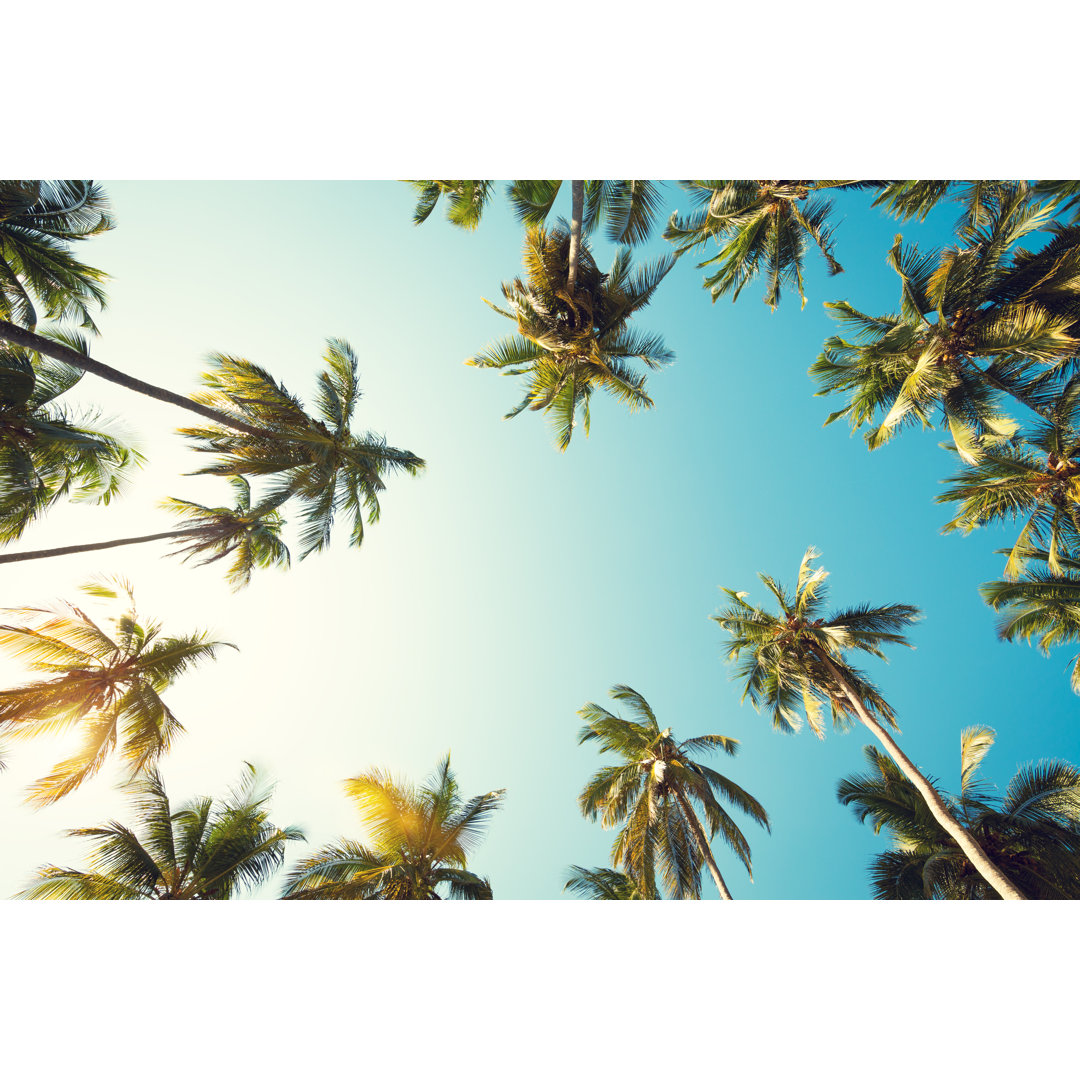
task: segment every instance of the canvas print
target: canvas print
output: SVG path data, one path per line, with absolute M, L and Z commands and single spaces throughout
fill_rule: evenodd
M 1080 900 L 1080 290 L 1080 180 L 421 180 L 376 182 L 3 180 L 0 199 L 0 897 L 44 900 Z

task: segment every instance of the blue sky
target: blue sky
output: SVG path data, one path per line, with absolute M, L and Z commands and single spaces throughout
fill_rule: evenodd
M 362 836 L 339 781 L 376 766 L 420 781 L 448 748 L 465 794 L 506 787 L 507 799 L 471 864 L 503 899 L 558 899 L 568 865 L 606 865 L 612 835 L 580 818 L 575 796 L 603 759 L 576 743 L 579 707 L 621 682 L 638 689 L 679 737 L 716 732 L 740 739 L 740 756 L 712 763 L 762 801 L 774 822 L 771 836 L 746 823 L 754 860 L 753 885 L 726 849 L 714 848 L 736 899 L 865 899 L 867 860 L 883 843 L 835 801 L 836 780 L 861 767 L 864 733 L 782 736 L 745 705 L 722 660 L 724 635 L 708 618 L 722 602 L 719 585 L 747 590 L 764 604 L 758 570 L 792 582 L 805 547 L 819 547 L 837 604 L 912 602 L 926 612 L 907 649 L 869 671 L 899 715 L 904 751 L 948 789 L 958 786 L 960 729 L 986 723 L 999 735 L 982 771 L 1003 789 L 1018 764 L 1052 756 L 1078 761 L 1074 698 L 1063 671 L 1070 655 L 999 643 L 976 586 L 1000 575 L 1009 528 L 942 537 L 949 510 L 933 501 L 954 464 L 938 432 L 908 432 L 873 454 L 843 424 L 821 427 L 838 403 L 815 397 L 807 369 L 834 328 L 822 302 L 843 299 L 871 313 L 895 310 L 898 287 L 884 256 L 897 232 L 928 245 L 948 243 L 955 210 L 947 206 L 925 225 L 895 223 L 859 193 L 836 196 L 836 253 L 846 272 L 830 279 L 814 252 L 806 260 L 806 309 L 790 294 L 772 314 L 752 282 L 737 301 L 711 303 L 691 256 L 676 266 L 638 322 L 663 334 L 678 360 L 648 380 L 656 408 L 632 415 L 611 399 L 594 398 L 591 434 L 560 455 L 537 414 L 500 419 L 521 397 L 516 381 L 463 365 L 464 359 L 512 327 L 480 301 L 520 272 L 521 231 L 500 196 L 474 235 L 450 227 L 437 212 L 422 228 L 411 225 L 412 190 L 391 182 L 105 182 L 119 222 L 113 232 L 81 246 L 80 256 L 113 275 L 94 356 L 152 382 L 190 393 L 209 351 L 236 353 L 263 365 L 309 402 L 325 338 L 346 337 L 358 353 L 363 397 L 354 422 L 427 459 L 424 476 L 391 480 L 382 515 L 357 552 L 338 534 L 331 549 L 232 596 L 215 568 L 190 569 L 150 545 L 33 564 L 8 576 L 5 602 L 34 605 L 66 597 L 93 572 L 130 577 L 142 611 L 176 630 L 204 627 L 241 648 L 181 679 L 166 697 L 188 731 L 161 768 L 173 799 L 223 792 L 248 759 L 278 781 L 273 820 L 302 827 L 311 843 L 293 848 L 288 861 L 339 836 Z M 108 508 L 66 506 L 25 536 L 23 547 L 145 533 L 169 527 L 154 504 L 167 494 L 215 505 L 226 497 L 215 478 L 182 476 L 200 463 L 171 432 L 183 414 L 87 377 L 76 392 L 134 432 L 151 461 L 123 501 Z M 111 769 L 56 806 L 32 814 L 19 804 L 19 790 L 64 754 L 58 743 L 13 746 L 0 785 L 0 819 L 13 837 L 0 864 L 0 895 L 21 889 L 41 862 L 81 865 L 82 848 L 60 833 L 125 813 Z M 613 249 L 597 240 L 596 261 L 606 269 Z M 686 205 L 675 184 L 667 185 L 670 208 Z M 659 239 L 636 257 L 663 253 Z

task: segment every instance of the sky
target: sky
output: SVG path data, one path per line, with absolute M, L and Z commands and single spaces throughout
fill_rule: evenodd
M 505 787 L 506 799 L 469 867 L 491 880 L 496 899 L 560 900 L 569 865 L 607 866 L 613 834 L 581 818 L 576 795 L 605 759 L 577 742 L 580 708 L 622 682 L 638 690 L 679 739 L 714 732 L 739 739 L 740 754 L 710 762 L 765 805 L 772 833 L 742 821 L 753 852 L 753 882 L 721 843 L 713 851 L 737 900 L 867 899 L 867 861 L 886 844 L 835 800 L 836 781 L 862 768 L 867 732 L 780 735 L 740 697 L 723 660 L 725 636 L 712 621 L 729 586 L 767 603 L 758 571 L 792 584 L 805 549 L 820 549 L 836 605 L 912 603 L 925 614 L 889 665 L 864 665 L 898 713 L 904 752 L 948 790 L 959 788 L 959 732 L 978 723 L 998 732 L 981 772 L 1002 791 L 1018 765 L 1045 758 L 1080 759 L 1065 648 L 1046 658 L 1027 646 L 1000 644 L 977 585 L 1000 576 L 1009 527 L 942 536 L 950 511 L 933 500 L 956 467 L 939 431 L 908 431 L 874 454 L 842 423 L 822 427 L 839 402 L 817 398 L 807 370 L 834 329 L 823 302 L 844 299 L 870 313 L 896 310 L 899 290 L 884 257 L 897 232 L 928 247 L 949 243 L 956 208 L 943 207 L 926 224 L 896 223 L 859 192 L 835 196 L 836 254 L 846 272 L 831 279 L 814 251 L 807 254 L 805 309 L 791 293 L 770 313 L 759 281 L 713 305 L 692 256 L 681 259 L 635 324 L 663 334 L 677 362 L 648 378 L 655 409 L 632 414 L 608 397 L 594 397 L 590 437 L 578 430 L 564 455 L 539 414 L 500 419 L 522 395 L 516 382 L 463 361 L 513 328 L 480 299 L 499 300 L 499 283 L 521 274 L 521 230 L 500 195 L 474 234 L 450 227 L 439 208 L 421 228 L 412 224 L 413 191 L 398 182 L 105 182 L 118 227 L 80 246 L 78 255 L 112 275 L 94 358 L 183 394 L 195 390 L 208 353 L 238 354 L 263 366 L 310 403 L 326 338 L 345 337 L 358 355 L 363 396 L 353 422 L 426 459 L 422 476 L 392 478 L 359 551 L 338 531 L 330 548 L 282 571 L 257 571 L 249 588 L 233 595 L 218 568 L 183 565 L 160 543 L 6 567 L 2 603 L 20 607 L 76 599 L 78 584 L 99 573 L 129 578 L 141 613 L 175 633 L 201 629 L 238 646 L 181 678 L 164 695 L 187 731 L 160 765 L 172 801 L 223 795 L 247 760 L 276 783 L 271 820 L 303 829 L 308 842 L 290 845 L 285 866 L 339 837 L 364 838 L 341 781 L 376 767 L 418 783 L 447 750 L 465 796 Z M 150 461 L 121 500 L 106 507 L 64 505 L 27 532 L 19 548 L 139 535 L 171 527 L 156 505 L 166 495 L 219 506 L 227 497 L 223 479 L 189 475 L 203 463 L 173 431 L 187 415 L 87 375 L 73 395 L 128 430 Z M 0 896 L 25 888 L 40 864 L 85 866 L 83 843 L 62 833 L 126 815 L 120 768 L 110 765 L 73 795 L 41 811 L 22 805 L 22 789 L 65 755 L 63 740 L 8 744 L 8 768 L 0 777 L 0 824 L 9 838 L 0 861 Z M 668 246 L 658 239 L 635 252 L 635 260 L 659 257 Z M 19 667 L 0 659 L 4 686 L 21 681 Z M 614 250 L 597 237 L 592 250 L 604 270 Z M 666 184 L 668 210 L 686 207 L 685 195 Z M 254 895 L 273 898 L 281 877 Z

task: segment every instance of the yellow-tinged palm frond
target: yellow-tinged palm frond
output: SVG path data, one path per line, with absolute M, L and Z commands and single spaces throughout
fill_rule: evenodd
M 430 778 L 418 788 L 377 768 L 345 781 L 346 792 L 357 806 L 370 838 L 369 846 L 346 840 L 328 846 L 294 867 L 285 881 L 284 899 L 441 899 L 438 889 L 445 886 L 450 899 L 492 899 L 490 883 L 467 870 L 467 857 L 479 841 L 491 815 L 500 806 L 505 793 L 502 789 L 462 801 L 447 753 Z
M 29 789 L 31 801 L 42 806 L 65 796 L 94 774 L 115 747 L 135 775 L 162 756 L 182 727 L 159 695 L 182 673 L 206 659 L 213 659 L 223 643 L 210 640 L 204 632 L 164 638 L 157 623 L 138 623 L 130 584 L 117 578 L 114 588 L 108 581 L 87 584 L 83 590 L 125 605 L 113 619 L 113 632 L 108 634 L 75 605 L 61 605 L 54 609 L 5 609 L 4 613 L 24 621 L 26 625 L 0 625 L 0 643 L 36 670 L 54 677 L 0 691 L 0 729 L 16 737 L 35 737 L 77 727 L 83 732 L 82 747 Z

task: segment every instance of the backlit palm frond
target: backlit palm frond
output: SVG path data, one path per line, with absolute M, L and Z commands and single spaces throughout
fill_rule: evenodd
M 356 805 L 370 837 L 370 847 L 344 840 L 315 854 L 289 872 L 283 896 L 288 899 L 439 899 L 438 887 L 447 886 L 450 899 L 491 899 L 490 883 L 467 870 L 467 857 L 479 842 L 493 812 L 499 808 L 505 793 L 501 790 L 462 800 L 447 755 L 440 761 L 432 777 L 418 788 L 393 778 L 381 769 L 373 769 L 345 782 L 346 791 Z
M 80 609 L 69 604 L 56 610 L 12 609 L 6 613 L 25 620 L 26 625 L 0 627 L 0 645 L 52 677 L 0 692 L 0 725 L 15 734 L 38 735 L 76 726 L 83 728 L 83 747 L 32 788 L 33 801 L 44 804 L 64 796 L 96 772 L 119 739 L 119 753 L 136 771 L 145 767 L 168 748 L 170 739 L 182 729 L 158 695 L 187 670 L 214 656 L 223 643 L 211 641 L 205 633 L 163 638 L 156 623 L 138 623 L 130 585 L 121 580 L 87 583 L 83 591 L 122 604 L 110 636 Z
M 84 328 L 96 331 L 90 310 L 105 307 L 106 297 L 102 286 L 108 275 L 73 258 L 70 245 L 113 228 L 105 192 L 92 181 L 30 181 L 0 180 L 0 316 L 34 331 L 39 314 L 49 319 L 78 321 Z
M 151 769 L 130 786 L 134 829 L 113 821 L 102 827 L 70 830 L 69 835 L 94 841 L 90 857 L 91 873 L 44 866 L 39 872 L 39 880 L 19 895 L 28 898 L 93 899 L 229 899 L 241 890 L 262 885 L 282 863 L 285 843 L 304 838 L 296 828 L 279 829 L 268 822 L 266 806 L 270 790 L 261 790 L 256 772 L 249 764 L 239 786 L 225 800 L 195 799 L 172 812 L 160 775 Z

